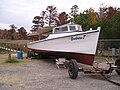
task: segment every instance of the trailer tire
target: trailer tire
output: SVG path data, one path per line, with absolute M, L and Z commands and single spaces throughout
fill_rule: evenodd
M 78 66 L 76 60 L 72 59 L 72 61 L 71 59 L 68 65 L 68 73 L 71 79 L 76 79 L 78 75 Z
M 120 75 L 120 58 L 118 58 L 115 63 L 115 66 L 119 67 L 116 69 L 117 74 Z
M 33 56 L 33 53 L 30 49 L 27 53 L 27 58 L 29 58 Z

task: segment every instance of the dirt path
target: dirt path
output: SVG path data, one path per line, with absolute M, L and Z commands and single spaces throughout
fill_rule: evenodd
M 25 63 L 21 64 L 11 65 L 4 65 L 0 66 L 0 90 L 119 90 L 120 87 L 110 83 L 105 80 L 104 79 L 104 78 L 99 75 L 93 75 L 89 74 L 87 75 L 81 72 L 79 74 L 77 79 L 75 80 L 70 79 L 68 74 L 67 69 L 63 69 L 61 70 L 56 68 L 55 64 L 53 60 L 26 60 Z M 117 75 L 116 72 L 113 72 L 112 75 L 111 79 L 112 79 L 116 80 L 120 82 L 120 76 Z

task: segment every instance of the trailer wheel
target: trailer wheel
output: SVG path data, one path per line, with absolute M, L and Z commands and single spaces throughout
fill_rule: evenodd
M 33 53 L 30 49 L 27 53 L 27 58 L 29 58 L 33 56 Z
M 68 67 L 68 72 L 71 79 L 76 79 L 78 75 L 78 66 L 76 60 L 70 60 Z
M 118 68 L 116 70 L 117 74 L 120 75 L 120 58 L 118 58 L 115 63 L 115 64 Z

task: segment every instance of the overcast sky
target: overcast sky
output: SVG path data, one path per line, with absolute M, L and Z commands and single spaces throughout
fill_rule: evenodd
M 9 25 L 13 24 L 19 28 L 23 26 L 24 26 L 26 30 L 27 29 L 28 33 L 29 31 L 30 30 L 32 25 L 32 21 L 34 17 L 35 16 L 39 15 L 41 11 L 45 10 L 47 6 L 53 5 L 57 7 L 58 13 L 62 12 L 63 11 L 68 12 L 66 13 L 70 13 L 70 9 L 73 5 L 77 4 L 79 8 L 79 12 L 80 12 L 87 9 L 92 8 L 96 10 L 98 10 L 98 9 L 103 2 L 104 5 L 116 7 L 120 7 L 120 0 L 0 0 L 0 28 L 3 29 L 8 29 L 9 27 Z

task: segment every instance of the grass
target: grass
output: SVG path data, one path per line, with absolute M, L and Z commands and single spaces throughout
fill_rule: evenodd
M 18 63 L 19 61 L 15 58 L 10 58 L 12 59 L 8 59 L 7 58 L 6 63 Z
M 8 51 L 0 49 L 0 54 L 4 54 L 8 53 Z
M 115 63 L 115 62 L 118 58 L 119 57 L 115 57 L 114 59 L 111 57 L 106 57 L 100 56 L 96 56 L 95 58 L 95 62 L 100 63 L 104 62 L 108 63 L 106 62 L 111 62 Z
M 95 61 L 105 61 L 107 57 L 99 56 L 95 56 Z
M 11 53 L 11 59 L 10 60 L 8 59 L 9 55 L 9 53 L 7 52 L 2 52 L 4 53 L 0 53 L 0 66 L 7 66 L 16 65 L 14 66 L 19 65 L 24 66 L 32 62 L 33 61 L 35 60 L 29 60 L 25 58 L 26 55 L 24 53 L 23 58 L 24 59 L 17 59 L 17 53 Z

